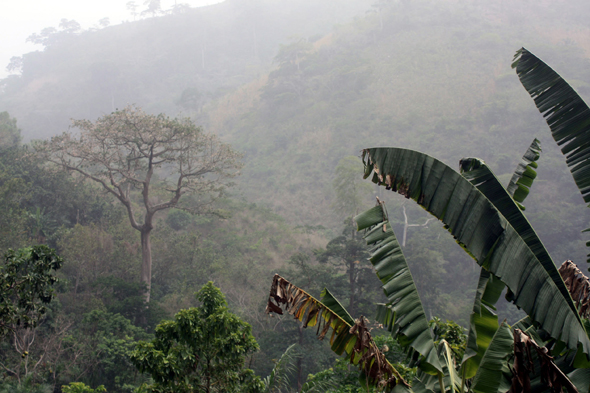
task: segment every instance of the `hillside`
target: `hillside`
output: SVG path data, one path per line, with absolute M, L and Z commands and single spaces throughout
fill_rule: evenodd
M 0 109 L 8 111 L 19 120 L 25 139 L 49 137 L 68 128 L 70 118 L 93 118 L 133 102 L 153 112 L 165 112 L 172 115 L 198 109 L 205 103 L 266 72 L 280 44 L 294 37 L 305 37 L 328 33 L 334 24 L 346 22 L 369 7 L 369 0 L 351 2 L 345 5 L 335 1 L 324 2 L 260 0 L 246 2 L 230 0 L 218 4 L 187 10 L 183 13 L 141 20 L 108 27 L 97 31 L 67 34 L 55 34 L 43 50 L 26 54 L 23 58 L 22 75 L 4 78 L 0 98 Z
M 589 215 L 546 126 L 509 65 L 516 50 L 523 45 L 554 66 L 587 99 L 590 91 L 590 29 L 587 25 L 590 9 L 581 1 L 520 3 L 465 1 L 434 1 L 326 2 L 261 0 L 247 5 L 233 0 L 183 14 L 150 19 L 65 37 L 41 51 L 24 55 L 23 75 L 4 79 L 0 107 L 16 117 L 26 139 L 45 138 L 66 128 L 70 118 L 93 118 L 133 102 L 152 112 L 185 113 L 244 153 L 245 166 L 232 196 L 268 208 L 284 218 L 286 227 L 317 228 L 323 241 L 340 234 L 343 216 L 334 211 L 333 171 L 344 156 L 358 156 L 362 147 L 394 145 L 422 150 L 456 167 L 460 158 L 471 155 L 485 159 L 505 183 L 533 138 L 540 137 L 544 148 L 538 179 L 527 202 L 527 214 L 556 260 L 586 260 L 580 229 L 588 227 Z M 427 229 L 414 229 L 409 235 L 408 256 L 411 262 L 422 259 L 437 276 L 423 281 L 424 287 L 440 287 L 440 293 L 432 292 L 432 307 L 453 317 L 464 314 L 470 300 L 440 299 L 441 294 L 463 293 L 478 272 L 464 268 L 470 263 L 438 223 Z M 388 201 L 391 218 L 401 226 L 403 198 L 381 191 L 379 195 Z M 424 253 L 419 241 L 440 242 L 437 253 Z M 410 219 L 422 223 L 425 213 L 408 204 Z M 363 195 L 368 206 L 374 201 L 373 190 Z M 290 257 L 284 249 L 274 261 Z M 465 286 L 451 284 L 460 277 Z

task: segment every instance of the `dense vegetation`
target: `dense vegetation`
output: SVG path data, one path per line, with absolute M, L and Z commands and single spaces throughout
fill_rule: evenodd
M 21 73 L 0 81 L 0 252 L 46 243 L 64 260 L 55 289 L 57 294 L 35 329 L 20 329 L 0 343 L 0 390 L 60 391 L 61 386 L 80 381 L 94 389 L 102 385 L 110 392 L 129 392 L 153 382 L 147 373 L 138 373 L 132 354 L 137 341 L 157 342 L 157 326 L 185 309 L 202 307 L 193 295 L 211 280 L 226 297 L 229 311 L 250 325 L 260 350 L 247 355 L 248 377 L 268 377 L 286 349 L 295 342 L 291 388 L 303 387 L 306 381 L 339 381 L 340 391 L 357 391 L 356 373 L 289 317 L 269 318 L 264 313 L 266 292 L 275 271 L 318 298 L 326 285 L 354 316 L 375 317 L 374 303 L 384 300 L 363 240 L 354 227 L 351 217 L 373 204 L 376 195 L 383 199 L 383 191 L 361 180 L 363 166 L 357 155 L 367 146 L 393 145 L 425 151 L 457 169 L 460 156 L 480 156 L 506 184 L 524 151 L 535 137 L 540 139 L 544 150 L 526 213 L 555 262 L 570 259 L 585 267 L 584 237 L 578 231 L 588 226 L 589 217 L 560 153 L 510 65 L 515 50 L 525 45 L 553 65 L 583 96 L 590 91 L 588 8 L 578 1 L 517 4 L 417 0 L 365 2 L 257 1 L 247 3 L 229 0 L 218 5 L 84 32 L 66 32 L 37 52 L 23 55 Z M 151 295 L 149 306 L 144 303 L 145 285 L 141 278 L 142 251 L 140 235 L 129 224 L 128 211 L 107 192 L 47 162 L 29 143 L 66 131 L 70 118 L 93 121 L 133 102 L 149 113 L 187 116 L 243 154 L 241 175 L 206 214 L 190 214 L 198 198 L 187 198 L 184 205 L 153 215 Z M 386 197 L 390 223 L 398 234 L 428 320 L 436 316 L 467 326 L 480 270 L 436 221 L 428 221 L 428 214 L 402 198 Z M 378 334 L 374 341 L 391 349 L 386 355 L 392 364 L 402 361 L 402 351 L 392 339 Z M 500 317 L 515 322 L 521 314 L 500 301 Z M 154 181 L 164 185 L 171 172 L 162 167 Z M 28 348 L 25 358 L 14 348 L 15 337 Z M 141 193 L 131 193 L 130 205 L 141 205 Z M 62 390 L 76 392 L 86 388 L 73 384 Z M 456 348 L 466 340 L 457 333 Z M 155 196 L 164 201 L 165 191 Z

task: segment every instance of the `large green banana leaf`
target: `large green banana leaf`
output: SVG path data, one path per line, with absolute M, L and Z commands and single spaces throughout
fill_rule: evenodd
M 389 303 L 383 305 L 378 305 L 377 318 L 398 340 L 402 346 L 409 347 L 423 356 L 425 360 L 419 365 L 423 370 L 437 374 L 443 370 L 428 322 L 413 279 L 399 243 L 396 238 L 388 219 L 383 204 L 379 204 L 373 208 L 354 217 L 358 230 L 368 229 L 364 237 L 370 248 L 370 261 L 383 285 L 383 289 Z M 425 362 L 432 367 L 427 367 L 423 362 Z
M 577 309 L 565 284 L 555 264 L 538 236 L 532 226 L 519 207 L 508 192 L 500 183 L 492 171 L 482 160 L 475 158 L 463 158 L 460 164 L 462 175 L 480 190 L 485 196 L 504 217 L 527 245 L 549 275 L 559 290 L 571 309 L 577 312 Z
M 441 219 L 460 245 L 482 266 L 499 278 L 514 294 L 514 303 L 523 309 L 552 336 L 565 342 L 569 348 L 575 349 L 580 344 L 585 354 L 590 353 L 590 342 L 579 315 L 568 304 L 572 301 L 564 297 L 539 260 L 511 225 L 484 195 L 467 180 L 442 162 L 420 152 L 396 148 L 371 148 L 363 151 L 366 178 L 374 171 L 373 181 L 414 200 L 437 218 Z
M 541 148 L 539 140 L 534 139 L 522 158 L 516 169 L 506 190 L 501 185 L 493 173 L 481 160 L 474 158 L 461 159 L 460 166 L 462 175 L 480 190 L 495 206 L 521 235 L 525 235 L 524 239 L 539 259 L 548 262 L 550 276 L 555 270 L 552 259 L 546 260 L 549 255 L 524 216 L 508 201 L 512 198 L 519 208 L 524 211 L 522 203 L 529 193 L 530 188 L 536 176 L 537 161 L 540 156 Z M 470 324 L 466 351 L 462 363 L 462 374 L 464 379 L 474 378 L 482 358 L 499 326 L 494 307 L 505 285 L 482 267 L 474 302 L 473 310 L 470 316 Z M 563 284 L 561 279 L 556 275 L 551 275 L 558 287 Z
M 512 353 L 513 336 L 509 326 L 504 321 L 497 330 L 492 339 L 482 359 L 476 374 L 471 388 L 473 392 L 480 393 L 504 393 L 510 389 L 510 381 L 507 377 L 510 373 L 507 362 Z
M 336 306 L 337 313 L 303 290 L 277 274 L 275 274 L 269 295 L 266 312 L 271 313 L 283 314 L 283 308 L 290 314 L 302 322 L 304 327 L 312 327 L 317 325 L 317 334 L 319 339 L 323 339 L 332 328 L 330 340 L 332 350 L 339 355 L 345 354 L 351 363 L 359 366 L 364 379 L 369 385 L 390 391 L 398 384 L 408 385 L 400 375 L 387 360 L 373 340 L 368 329 L 365 324 L 365 320 L 362 316 L 351 324 L 346 321 L 352 319 L 340 304 L 328 291 L 324 291 L 324 297 L 328 302 Z
M 555 140 L 566 157 L 566 162 L 581 193 L 586 203 L 590 202 L 590 109 L 575 91 L 557 73 L 541 60 L 524 48 L 521 48 L 516 54 L 512 65 L 524 87 L 534 100 L 536 106 L 546 119 Z

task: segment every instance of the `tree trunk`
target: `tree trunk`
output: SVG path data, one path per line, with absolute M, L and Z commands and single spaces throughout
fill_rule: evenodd
M 146 284 L 146 291 L 144 294 L 144 299 L 146 304 L 150 302 L 151 282 L 152 259 L 151 252 L 151 240 L 150 242 L 151 225 L 146 228 L 144 227 L 141 231 L 142 264 L 141 273 L 141 281 Z

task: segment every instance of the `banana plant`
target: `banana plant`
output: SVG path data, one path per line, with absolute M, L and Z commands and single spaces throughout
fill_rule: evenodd
M 383 202 L 354 218 L 359 230 L 365 230 L 365 239 L 370 249 L 370 260 L 382 284 L 388 302 L 378 306 L 377 318 L 409 352 L 411 361 L 419 368 L 411 387 L 405 383 L 385 383 L 372 379 L 373 385 L 392 389 L 397 393 L 458 392 L 469 391 L 487 393 L 543 392 L 549 387 L 557 391 L 565 387 L 570 393 L 588 392 L 590 388 L 590 346 L 588 312 L 590 305 L 590 291 L 577 272 L 563 268 L 565 282 L 546 249 L 523 213 L 523 202 L 536 175 L 536 163 L 541 150 L 538 140 L 533 140 L 506 189 L 483 161 L 476 158 L 462 159 L 460 174 L 438 160 L 420 152 L 398 148 L 371 148 L 363 150 L 364 178 L 371 176 L 373 182 L 413 200 L 441 221 L 460 245 L 482 268 L 472 314 L 467 348 L 459 370 L 446 342 L 435 343 L 412 277 L 399 244 L 393 232 Z M 555 139 L 561 145 L 575 180 L 586 202 L 590 199 L 590 109 L 553 70 L 522 48 L 517 54 L 513 66 L 541 112 L 545 114 Z M 528 318 L 511 328 L 506 322 L 498 323 L 494 307 L 504 286 L 508 291 L 507 298 L 528 313 Z M 297 295 L 291 300 L 283 300 L 296 318 L 303 321 L 308 297 Z M 321 307 L 315 314 L 322 315 L 327 324 L 333 326 L 331 314 Z M 338 353 L 350 345 L 347 338 L 332 348 Z M 272 293 L 277 303 L 268 307 L 278 309 L 282 291 Z M 304 325 L 318 317 L 307 315 Z M 335 330 L 332 336 L 341 334 L 345 330 Z M 320 337 L 326 334 L 324 325 Z
M 576 350 L 580 344 L 584 355 L 590 354 L 590 341 L 581 318 L 555 267 L 556 275 L 550 274 L 551 265 L 542 262 L 519 233 L 486 196 L 468 180 L 443 163 L 423 153 L 399 148 L 373 148 L 363 150 L 363 160 L 366 166 L 365 177 L 373 173 L 373 181 L 414 200 L 429 212 L 442 221 L 457 241 L 478 264 L 493 274 L 511 290 L 513 301 L 554 338 L 562 341 L 571 349 Z
M 400 385 L 408 387 L 407 383 L 389 362 L 373 340 L 369 330 L 366 325 L 366 319 L 362 317 L 354 320 L 336 298 L 326 288 L 322 293 L 322 301 L 317 299 L 279 275 L 275 274 L 270 291 L 266 310 L 267 314 L 283 314 L 283 309 L 303 323 L 303 328 L 317 326 L 318 339 L 323 340 L 331 329 L 332 333 L 329 340 L 332 350 L 339 355 L 345 355 L 353 365 L 358 365 L 361 370 L 361 381 L 366 388 L 373 387 L 383 390 L 390 391 L 396 386 Z

